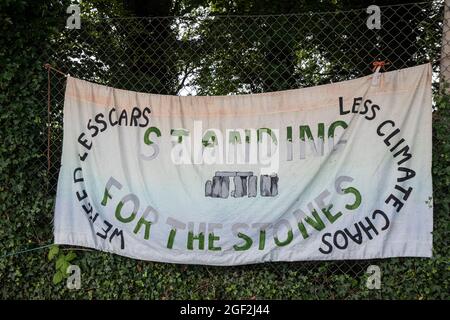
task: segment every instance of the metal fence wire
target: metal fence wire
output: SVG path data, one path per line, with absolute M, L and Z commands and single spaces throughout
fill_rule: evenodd
M 299 88 L 352 79 L 371 73 L 372 62 L 379 60 L 386 61 L 385 71 L 389 71 L 431 62 L 435 73 L 439 72 L 440 53 L 442 42 L 443 2 L 428 2 L 381 7 L 381 29 L 369 29 L 366 25 L 368 14 L 365 9 L 336 12 L 312 12 L 283 15 L 216 16 L 203 11 L 181 17 L 106 17 L 95 11 L 81 14 L 81 29 L 65 29 L 65 20 L 61 22 L 61 31 L 52 44 L 53 50 L 50 55 L 42 58 L 42 64 L 49 63 L 54 67 L 75 77 L 122 89 L 151 93 L 179 95 L 220 95 L 257 93 Z M 51 127 L 48 179 L 50 195 L 55 195 L 61 155 L 63 130 L 62 119 L 65 86 L 66 78 L 53 70 L 50 74 L 51 91 L 50 102 L 50 121 L 42 130 L 43 149 L 47 147 L 47 128 Z M 311 286 L 326 286 L 329 275 L 341 274 L 357 281 L 363 277 L 371 261 L 272 263 L 232 268 L 272 268 L 281 276 L 291 270 L 301 270 L 304 277 L 311 277 Z M 47 88 L 42 88 L 43 111 L 47 117 Z M 35 165 L 47 171 L 47 159 Z M 310 272 L 313 268 L 322 270 L 320 277 Z M 433 85 L 437 88 L 437 76 Z

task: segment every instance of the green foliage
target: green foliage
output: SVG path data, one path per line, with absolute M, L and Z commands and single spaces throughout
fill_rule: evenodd
M 51 261 L 55 258 L 55 269 L 56 271 L 53 277 L 53 283 L 56 284 L 60 283 L 64 279 L 68 277 L 67 270 L 69 266 L 71 261 L 72 261 L 77 257 L 74 251 L 70 251 L 66 254 L 62 253 L 57 245 L 53 245 L 50 249 L 48 253 L 48 260 Z
M 119 61 L 133 44 L 132 36 L 145 37 L 144 31 L 138 27 L 129 33 L 113 24 L 121 37 L 111 37 L 112 32 L 94 28 L 86 37 L 76 36 L 64 38 L 61 34 L 65 21 L 63 14 L 70 1 L 3 1 L 0 6 L 0 147 L 0 298 L 33 299 L 241 299 L 366 299 L 376 298 L 397 299 L 449 299 L 450 263 L 449 257 L 450 167 L 450 96 L 438 91 L 434 97 L 437 109 L 433 116 L 433 162 L 434 250 L 432 259 L 406 258 L 356 262 L 279 263 L 233 267 L 192 266 L 144 262 L 97 251 L 79 251 L 75 256 L 74 249 L 54 246 L 49 249 L 5 257 L 9 253 L 31 246 L 43 245 L 52 239 L 53 189 L 56 175 L 46 175 L 46 113 L 47 75 L 42 66 L 47 62 L 63 65 L 92 79 L 107 82 L 109 72 L 122 75 L 123 87 L 132 86 L 134 81 L 147 85 L 156 80 L 144 73 L 126 72 L 127 65 L 119 64 L 108 72 L 100 61 L 85 58 L 97 50 L 103 38 L 108 44 L 110 56 L 110 61 Z M 178 91 L 174 81 L 179 76 L 171 71 L 184 69 L 183 61 L 193 61 L 186 70 L 196 70 L 199 93 L 224 94 L 238 91 L 239 84 L 248 83 L 250 92 L 291 87 L 293 78 L 285 76 L 277 61 L 282 61 L 288 68 L 292 58 L 306 62 L 300 74 L 296 74 L 301 86 L 331 80 L 320 73 L 316 56 L 309 48 L 317 45 L 311 43 L 286 56 L 275 48 L 274 43 L 283 42 L 286 49 L 296 38 L 279 32 L 292 22 L 287 19 L 273 29 L 265 30 L 264 23 L 227 25 L 219 20 L 203 25 L 204 42 L 194 43 L 186 35 L 177 45 L 184 48 L 183 53 L 171 52 L 170 61 L 177 61 L 176 65 L 168 63 L 160 69 L 160 74 L 170 70 L 152 89 L 170 93 Z M 261 6 L 251 1 L 233 1 L 237 7 L 230 7 L 232 2 L 191 0 L 179 11 L 170 14 L 180 13 L 187 8 L 212 3 L 215 13 L 266 13 L 277 9 L 274 1 L 265 1 Z M 122 13 L 121 1 L 97 1 L 83 1 L 85 6 L 99 7 L 98 16 L 109 16 Z M 372 263 L 379 265 L 383 273 L 381 290 L 367 290 L 365 269 Z M 64 285 L 68 263 L 79 265 L 82 275 L 81 290 L 69 290 Z M 152 60 L 162 52 L 149 50 L 145 57 L 146 68 L 153 70 L 159 66 Z M 305 4 L 314 2 L 306 1 L 303 7 L 282 7 L 284 13 L 307 9 L 324 9 Z M 326 71 L 338 78 L 345 65 L 338 68 L 327 66 Z M 259 38 L 267 39 L 247 55 L 242 55 Z M 55 131 L 60 129 L 60 120 L 56 111 L 52 116 Z M 434 57 L 438 49 L 433 41 L 423 46 L 434 47 L 429 55 Z M 328 43 L 322 52 L 336 50 L 335 43 Z M 198 49 L 209 53 L 215 44 L 213 55 L 195 55 Z M 127 55 L 125 61 L 131 65 L 137 56 Z M 235 69 L 236 61 L 243 61 L 243 70 Z M 93 13 L 85 24 L 100 18 Z M 69 60 L 70 54 L 84 57 L 79 60 Z M 341 9 L 343 1 L 329 1 Z M 436 31 L 434 27 L 429 30 L 435 40 Z M 163 32 L 167 32 L 167 25 L 162 25 Z M 171 34 L 169 44 L 176 40 Z M 262 74 L 256 74 L 254 70 L 262 70 Z M 230 43 L 220 48 L 219 43 Z M 158 44 L 154 38 L 150 43 Z
M 59 246 L 55 245 L 52 245 L 48 253 L 48 260 L 50 261 L 54 259 L 59 253 Z

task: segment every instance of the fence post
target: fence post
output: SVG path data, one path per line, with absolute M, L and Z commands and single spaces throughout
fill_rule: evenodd
M 440 71 L 440 80 L 441 90 L 443 87 L 444 81 L 450 81 L 450 0 L 445 0 L 444 7 L 444 14 L 442 40 L 441 52 Z M 450 94 L 450 88 L 447 88 L 447 90 Z

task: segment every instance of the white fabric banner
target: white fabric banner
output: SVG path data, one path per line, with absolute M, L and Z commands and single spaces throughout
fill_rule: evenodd
M 62 165 L 59 177 L 54 222 L 55 243 L 84 246 L 144 260 L 191 264 L 234 265 L 273 261 L 362 259 L 408 256 L 430 257 L 432 253 L 432 228 L 433 224 L 431 162 L 431 83 L 432 73 L 430 64 L 380 74 L 378 81 L 373 75 L 353 80 L 303 89 L 257 94 L 227 96 L 185 97 L 141 93 L 116 89 L 69 77 L 65 95 Z

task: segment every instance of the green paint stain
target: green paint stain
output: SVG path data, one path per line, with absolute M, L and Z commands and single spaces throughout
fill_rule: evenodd
M 183 139 L 183 136 L 189 136 L 189 131 L 184 129 L 171 129 L 170 133 L 171 133 L 172 136 L 178 136 L 178 143 L 182 143 Z
M 259 245 L 258 249 L 260 250 L 264 250 L 265 246 L 266 238 L 266 231 L 264 230 L 260 230 Z
M 305 221 L 315 229 L 318 231 L 320 231 L 324 229 L 325 227 L 325 225 L 319 215 L 316 210 L 313 210 L 312 213 L 312 217 L 313 215 L 314 219 L 309 216 L 307 216 L 305 217 Z
M 122 217 L 121 215 L 121 211 L 124 205 L 125 204 L 121 201 L 120 201 L 117 206 L 115 212 L 115 216 L 120 222 L 127 223 L 133 221 L 136 215 L 136 213 L 132 212 L 132 214 L 127 218 Z
M 176 234 L 177 230 L 176 229 L 172 229 L 169 234 L 169 235 L 167 243 L 167 248 L 172 249 L 173 247 L 174 241 Z
M 188 239 L 187 248 L 188 250 L 192 250 L 194 249 L 193 244 L 194 240 L 198 240 L 199 242 L 199 250 L 204 250 L 204 243 L 205 238 L 203 233 L 202 232 L 197 235 L 199 236 L 194 236 L 193 232 L 188 232 Z
M 107 202 L 108 199 L 112 199 L 112 197 L 109 193 L 107 189 L 105 188 L 103 199 L 102 198 L 101 204 L 102 206 L 106 206 Z
M 241 138 L 241 136 L 239 132 L 237 131 L 231 131 L 229 134 L 229 143 L 232 144 L 236 144 L 236 143 L 240 144 L 242 143 Z
M 209 233 L 208 240 L 208 249 L 212 251 L 221 251 L 221 247 L 218 247 L 214 246 L 214 241 L 216 241 L 220 240 L 220 238 L 219 236 L 215 236 L 214 233 Z
M 250 237 L 243 233 L 239 232 L 237 236 L 245 241 L 245 243 L 240 246 L 236 245 L 233 246 L 234 250 L 237 251 L 243 251 L 248 250 L 251 246 L 253 242 L 253 241 Z
M 341 215 L 342 217 L 342 212 L 339 212 L 334 215 L 330 211 L 333 206 L 332 204 L 327 208 L 322 208 L 322 211 L 327 218 L 331 223 L 334 223 Z
M 144 143 L 148 145 L 154 144 L 153 143 L 150 139 L 150 135 L 151 133 L 155 133 L 157 137 L 160 137 L 161 135 L 161 131 L 156 127 L 150 127 L 145 131 L 144 136 Z M 180 140 L 179 142 L 181 142 Z
M 260 142 L 262 141 L 262 133 L 264 132 L 268 134 L 272 139 L 273 143 L 277 145 L 278 143 L 276 136 L 272 131 L 270 128 L 261 128 L 257 130 L 257 141 Z
M 136 225 L 136 226 L 133 232 L 136 234 L 140 231 L 141 227 L 144 226 L 145 228 L 144 235 L 144 239 L 147 240 L 149 239 L 150 232 L 151 222 L 146 220 L 142 217 L 141 217 Z
M 305 226 L 304 226 L 303 222 L 299 222 L 301 223 L 298 223 L 298 227 L 303 238 L 305 239 L 309 237 L 308 233 Z
M 330 126 L 328 130 L 328 138 L 333 138 L 335 134 L 335 131 L 337 127 L 341 127 L 344 129 L 346 129 L 348 127 L 347 123 L 341 120 L 339 120 L 334 122 L 330 125 Z
M 357 189 L 353 187 L 348 187 L 348 188 L 341 190 L 345 193 L 344 194 L 352 193 L 355 197 L 355 202 L 352 204 L 348 204 L 344 207 L 349 210 L 354 210 L 356 209 L 360 206 L 362 199 L 360 192 Z
M 202 139 L 202 143 L 204 147 L 213 147 L 218 144 L 217 138 L 215 133 L 212 131 L 210 130 L 206 132 Z
M 292 142 L 292 128 L 293 127 L 289 126 L 287 128 L 287 140 L 288 142 Z
M 282 241 L 279 240 L 277 236 L 274 237 L 274 241 L 277 246 L 279 246 L 279 247 L 288 245 L 293 239 L 293 233 L 291 229 L 290 228 L 287 234 L 288 235 L 286 240 Z

